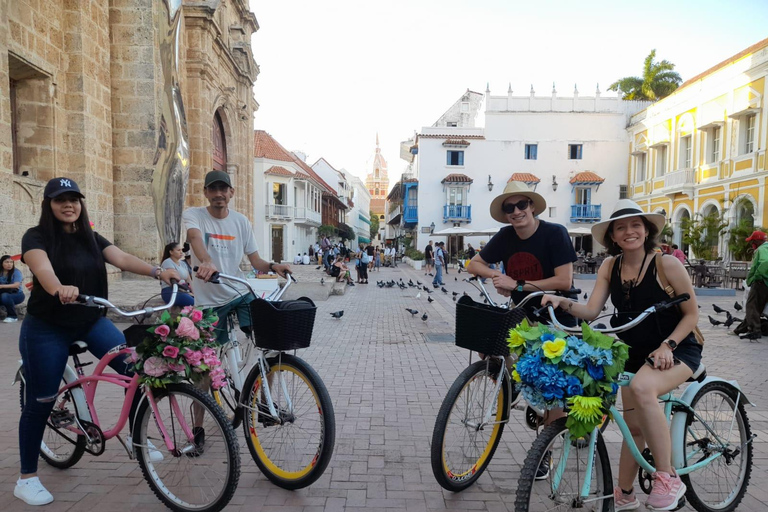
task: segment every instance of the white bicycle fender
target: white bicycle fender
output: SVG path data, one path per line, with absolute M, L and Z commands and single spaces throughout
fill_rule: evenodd
M 677 469 L 684 467 L 685 463 L 684 459 L 685 455 L 681 452 L 684 442 L 686 430 L 687 413 L 677 412 L 672 419 L 670 429 L 672 444 L 672 458 L 673 466 Z M 756 406 L 746 397 L 736 380 L 728 381 L 718 377 L 708 377 L 701 382 L 692 382 L 686 389 L 680 398 L 683 401 L 690 404 L 693 399 L 700 389 L 709 383 L 718 382 L 732 388 L 739 393 L 739 403 L 743 405 L 749 405 Z M 682 440 L 679 443 L 674 441 L 678 439 Z

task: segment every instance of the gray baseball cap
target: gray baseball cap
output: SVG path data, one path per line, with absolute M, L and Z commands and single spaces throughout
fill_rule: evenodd
M 229 176 L 226 172 L 222 171 L 215 170 L 207 173 L 205 177 L 204 186 L 207 188 L 212 184 L 216 182 L 222 182 L 231 187 L 232 187 L 231 181 Z

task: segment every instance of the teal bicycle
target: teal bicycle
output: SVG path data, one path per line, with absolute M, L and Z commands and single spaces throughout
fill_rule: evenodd
M 684 506 L 686 498 L 698 512 L 729 512 L 735 510 L 744 497 L 751 476 L 754 438 L 745 410 L 746 405 L 752 405 L 736 382 L 708 376 L 703 363 L 689 380 L 690 384 L 678 398 L 672 391 L 660 397 L 671 433 L 673 466 L 687 487 L 686 496 L 679 501 L 678 508 Z M 603 436 L 597 428 L 588 436 L 588 443 L 571 437 L 563 418 L 545 427 L 535 441 L 526 458 L 519 483 L 515 503 L 515 512 L 533 512 L 575 509 L 606 512 L 613 511 L 613 482 L 611 466 Z M 650 494 L 654 460 L 647 449 L 641 453 L 618 409 L 613 405 L 610 412 L 639 467 L 638 478 L 641 489 Z M 685 294 L 647 308 L 633 321 L 616 328 L 592 329 L 607 334 L 619 333 L 634 327 L 652 314 L 685 301 L 690 297 Z M 537 467 L 548 457 L 550 458 L 550 472 L 545 480 L 535 480 Z M 565 332 L 580 333 L 580 328 L 565 327 L 556 320 L 552 306 L 547 306 L 552 325 Z M 620 386 L 628 386 L 635 374 L 621 373 L 616 383 Z

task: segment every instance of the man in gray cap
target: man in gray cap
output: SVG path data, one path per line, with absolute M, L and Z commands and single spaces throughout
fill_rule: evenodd
M 284 277 L 291 270 L 288 264 L 272 263 L 260 258 L 252 226 L 247 217 L 227 207 L 234 193 L 229 175 L 222 171 L 209 171 L 205 177 L 204 194 L 209 203 L 208 207 L 193 207 L 184 211 L 183 220 L 187 230 L 187 239 L 192 249 L 192 267 L 198 267 L 194 282 L 196 303 L 205 306 L 214 306 L 219 318 L 225 318 L 229 311 L 236 310 L 241 328 L 250 325 L 250 315 L 247 306 L 254 298 L 243 285 L 230 281 L 226 286 L 208 283 L 213 274 L 219 272 L 245 279 L 245 274 L 239 269 L 243 255 L 247 256 L 253 268 L 262 272 L 272 271 Z M 227 342 L 226 322 L 219 322 L 216 332 L 219 343 Z

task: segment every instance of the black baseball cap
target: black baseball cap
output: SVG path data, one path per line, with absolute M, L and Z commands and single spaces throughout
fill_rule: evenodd
M 205 177 L 204 187 L 208 187 L 212 184 L 216 182 L 222 182 L 231 187 L 232 187 L 231 181 L 229 176 L 226 172 L 214 170 L 207 173 Z
M 68 178 L 60 177 L 62 178 L 54 178 L 48 181 L 44 190 L 44 198 L 54 198 L 65 193 L 72 193 L 82 198 L 86 197 L 81 192 L 75 181 Z

